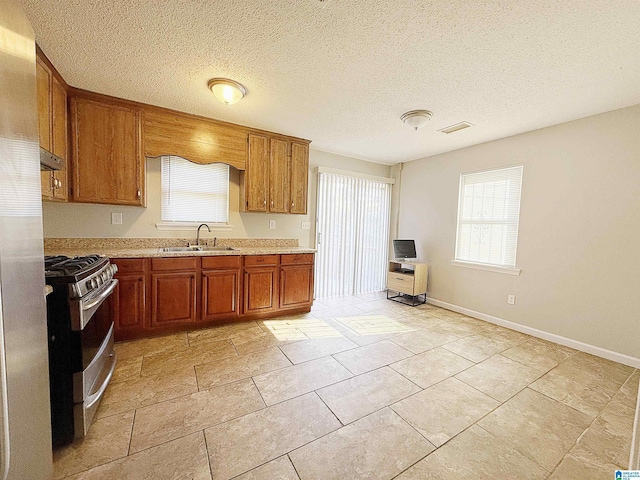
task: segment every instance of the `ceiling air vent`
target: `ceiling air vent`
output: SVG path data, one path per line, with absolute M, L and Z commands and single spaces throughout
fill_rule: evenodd
M 449 134 L 471 127 L 475 125 L 465 121 L 462 122 L 458 123 L 444 128 L 437 131 L 444 133 Z

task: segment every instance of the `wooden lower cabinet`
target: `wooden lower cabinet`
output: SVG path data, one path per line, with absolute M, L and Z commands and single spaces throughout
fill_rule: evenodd
M 112 296 L 111 313 L 115 326 L 116 340 L 138 338 L 236 321 L 277 316 L 278 312 L 309 312 L 313 301 L 313 254 L 286 255 L 223 256 L 110 259 L 118 268 L 117 278 L 120 283 Z
M 311 306 L 313 299 L 313 265 L 287 265 L 280 268 L 280 285 L 279 308 L 284 309 L 297 308 L 307 306 Z
M 114 326 L 115 332 L 124 332 L 132 330 L 138 330 L 145 327 L 146 311 L 146 278 L 144 274 L 136 274 L 132 275 L 118 276 L 119 283 L 112 295 L 113 300 L 112 307 Z
M 119 283 L 111 297 L 111 312 L 114 325 L 114 332 L 117 339 L 125 337 L 130 333 L 144 331 L 148 325 L 148 310 L 147 305 L 149 284 L 148 279 L 149 259 L 123 259 L 111 258 L 111 263 L 118 267 L 118 271 L 115 277 Z
M 151 299 L 152 304 L 151 321 L 151 328 L 177 324 L 192 323 L 196 321 L 196 272 L 173 272 L 159 273 L 151 272 L 151 279 L 152 290 Z
M 240 295 L 241 291 L 240 272 L 241 257 L 237 256 L 223 257 L 202 257 L 201 304 L 201 321 L 210 321 L 225 318 L 237 317 L 240 313 Z
M 244 314 L 274 312 L 277 307 L 277 267 L 249 267 L 244 269 Z

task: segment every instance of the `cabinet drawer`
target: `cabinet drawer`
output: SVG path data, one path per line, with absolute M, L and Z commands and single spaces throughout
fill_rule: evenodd
M 278 255 L 257 255 L 253 256 L 244 256 L 244 266 L 268 266 L 277 265 L 278 261 Z
M 314 260 L 314 254 L 310 253 L 304 254 L 293 254 L 281 255 L 281 265 L 296 264 L 312 264 Z
M 414 286 L 414 280 L 413 276 L 409 276 L 390 273 L 388 277 L 387 288 L 393 290 L 409 294 L 413 294 Z
M 217 269 L 236 268 L 240 268 L 240 256 L 214 256 L 210 257 L 202 257 L 202 269 Z
M 182 257 L 180 258 L 153 258 L 151 262 L 151 269 L 154 271 L 163 271 L 186 270 L 195 270 L 196 268 L 198 257 Z
M 118 275 L 133 273 L 137 273 L 144 272 L 145 268 L 145 259 L 141 258 L 136 258 L 114 259 L 112 257 L 111 262 L 116 264 L 118 268 Z

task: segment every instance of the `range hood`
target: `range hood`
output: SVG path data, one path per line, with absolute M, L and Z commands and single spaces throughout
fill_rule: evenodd
M 50 171 L 53 170 L 60 170 L 64 168 L 65 164 L 64 159 L 57 156 L 40 147 L 40 170 Z

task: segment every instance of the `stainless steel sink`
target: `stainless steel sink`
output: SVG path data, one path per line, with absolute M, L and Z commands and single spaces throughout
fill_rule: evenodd
M 231 247 L 223 246 L 218 247 L 208 246 L 188 246 L 186 247 L 165 247 L 159 248 L 159 253 L 180 252 L 184 252 L 207 251 L 232 251 L 237 250 Z

